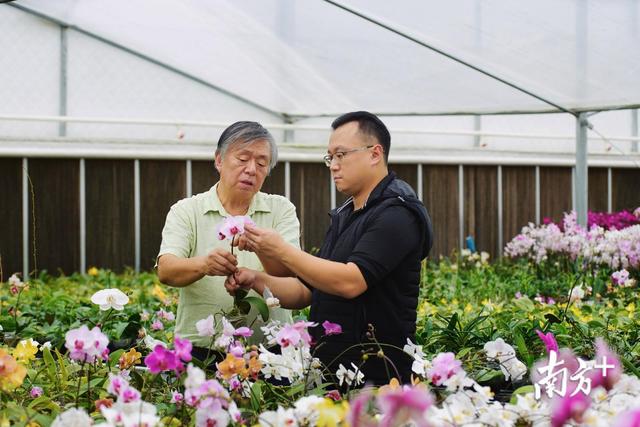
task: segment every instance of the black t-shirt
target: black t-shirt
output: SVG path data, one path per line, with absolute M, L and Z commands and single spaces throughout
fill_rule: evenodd
M 414 340 L 417 304 L 418 300 L 421 261 L 426 252 L 423 246 L 426 240 L 431 241 L 431 229 L 426 211 L 412 194 L 399 195 L 385 190 L 396 177 L 388 176 L 372 192 L 367 206 L 354 212 L 352 203 L 346 204 L 332 213 L 332 220 L 319 256 L 329 260 L 346 263 L 352 262 L 360 268 L 368 289 L 361 295 L 353 299 L 346 299 L 313 289 L 311 320 L 320 324 L 325 320 L 342 325 L 343 333 L 339 335 L 323 336 L 321 327 L 317 327 L 313 337 L 323 344 L 317 346 L 317 355 L 334 373 L 340 363 L 352 370 L 351 362 L 358 366 L 362 364 L 361 351 L 365 349 L 377 352 L 378 346 L 366 335 L 370 324 L 374 327 L 375 341 L 382 343 L 385 354 L 399 371 L 401 380 L 408 382 L 412 360 L 400 350 L 393 350 L 390 346 L 402 349 L 408 339 Z M 368 379 L 377 384 L 385 383 L 398 374 L 375 357 L 370 357 L 362 369 Z M 343 351 L 354 344 L 354 349 L 340 356 Z
M 356 264 L 361 272 L 369 289 L 379 286 L 384 286 L 384 279 L 397 268 L 410 252 L 419 253 L 419 246 L 422 240 L 419 232 L 420 228 L 417 216 L 403 206 L 391 206 L 380 213 L 361 236 L 346 261 Z

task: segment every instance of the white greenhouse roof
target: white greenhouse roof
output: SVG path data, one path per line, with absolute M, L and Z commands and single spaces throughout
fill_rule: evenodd
M 12 5 L 64 24 L 157 62 L 253 105 L 280 115 L 296 117 L 333 116 L 351 110 L 364 108 L 380 114 L 411 115 L 479 114 L 598 111 L 640 106 L 640 2 L 633 0 L 540 0 L 525 2 L 509 0 L 421 1 L 349 0 L 338 5 L 322 0 L 19 0 Z M 356 10 L 414 39 L 409 39 L 345 10 L 341 5 Z M 478 68 L 467 67 L 442 54 L 448 54 Z M 482 73 L 477 68 L 501 78 L 504 83 Z M 525 89 L 529 95 L 505 83 Z M 441 54 L 424 46 L 441 50 Z

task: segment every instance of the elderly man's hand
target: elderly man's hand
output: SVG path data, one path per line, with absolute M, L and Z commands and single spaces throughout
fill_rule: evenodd
M 215 248 L 204 257 L 204 274 L 210 276 L 229 276 L 237 271 L 237 257 L 226 250 L 221 248 Z
M 225 288 L 229 294 L 233 296 L 238 289 L 252 289 L 256 281 L 257 275 L 255 271 L 242 267 L 237 270 L 233 275 L 228 276 L 224 284 Z
M 282 253 L 282 248 L 286 243 L 282 238 L 275 230 L 248 225 L 246 225 L 244 234 L 245 242 L 243 243 L 246 249 L 254 252 L 260 255 L 268 257 L 278 257 Z

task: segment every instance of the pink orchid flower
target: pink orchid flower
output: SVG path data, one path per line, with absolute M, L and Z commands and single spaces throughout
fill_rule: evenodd
M 455 359 L 455 355 L 451 352 L 438 354 L 432 361 L 432 367 L 428 369 L 427 376 L 434 385 L 440 385 L 457 373 L 461 371 L 461 362 Z
M 219 240 L 232 239 L 237 235 L 244 234 L 244 229 L 245 225 L 249 225 L 256 226 L 249 216 L 228 216 L 217 228 L 217 235 Z
M 100 359 L 106 360 L 109 353 L 108 346 L 109 340 L 101 331 L 97 326 L 90 330 L 83 324 L 80 328 L 69 330 L 65 336 L 65 346 L 69 351 L 69 357 L 75 361 L 93 363 Z
M 623 371 L 621 362 L 617 354 L 611 350 L 603 339 L 600 337 L 596 339 L 596 352 L 595 361 L 597 365 L 602 365 L 602 368 L 598 366 L 595 366 L 590 376 L 593 387 L 603 386 L 606 390 L 611 390 L 616 383 L 621 379 Z
M 556 340 L 555 337 L 551 331 L 546 334 L 539 330 L 536 330 L 536 332 L 539 337 L 543 342 L 545 345 L 547 352 L 549 353 L 554 350 L 557 354 L 559 352 L 559 348 Z
M 322 324 L 323 327 L 325 332 L 325 335 L 331 335 L 340 334 L 342 333 L 342 329 L 341 325 L 334 323 L 330 322 L 326 319 Z
M 156 345 L 153 351 L 145 357 L 144 362 L 151 372 L 155 374 L 159 373 L 163 371 L 172 370 L 178 372 L 182 370 L 183 366 L 178 356 L 172 351 L 167 349 L 161 345 Z
M 419 427 L 428 427 L 429 425 L 425 416 L 425 412 L 433 403 L 433 398 L 426 388 L 419 386 L 412 387 L 408 386 L 404 386 L 381 394 L 377 397 L 377 402 L 382 414 L 382 419 L 380 423 L 380 427 L 387 427 L 403 425 L 410 421 L 415 425 Z
M 183 339 L 177 336 L 174 339 L 174 343 L 175 353 L 182 361 L 187 362 L 192 361 L 192 354 L 191 356 L 192 348 L 192 343 L 187 339 Z
M 36 398 L 42 396 L 43 392 L 43 390 L 41 387 L 35 386 L 31 388 L 30 395 L 30 396 L 34 398 Z
M 640 427 L 640 409 L 633 410 L 624 412 L 617 417 L 613 425 L 615 427 Z
M 560 427 L 564 426 L 566 422 L 572 419 L 579 423 L 581 422 L 583 413 L 590 407 L 591 399 L 583 393 L 579 392 L 572 396 L 569 394 L 554 401 L 551 410 L 551 423 L 552 427 Z

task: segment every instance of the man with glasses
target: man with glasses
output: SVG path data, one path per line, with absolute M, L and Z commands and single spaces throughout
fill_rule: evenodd
M 408 184 L 387 169 L 391 135 L 378 116 L 362 111 L 345 114 L 334 120 L 325 162 L 329 168 L 337 189 L 350 197 L 343 205 L 331 212 L 331 223 L 317 257 L 287 244 L 275 230 L 247 226 L 239 247 L 279 260 L 298 277 L 275 277 L 264 273 L 241 268 L 224 283 L 231 294 L 239 287 L 250 287 L 261 293 L 267 285 L 285 308 L 301 308 L 311 305 L 310 320 L 320 325 L 326 321 L 342 325 L 342 334 L 325 335 L 321 326 L 315 329 L 313 336 L 317 344 L 315 354 L 328 368 L 334 374 L 340 365 L 352 370 L 359 369 L 365 374 L 365 380 L 378 385 L 388 383 L 393 376 L 406 383 L 410 381 L 412 359 L 401 351 L 408 338 L 415 343 L 416 311 L 418 301 L 421 263 L 432 246 L 432 227 L 427 211 Z

